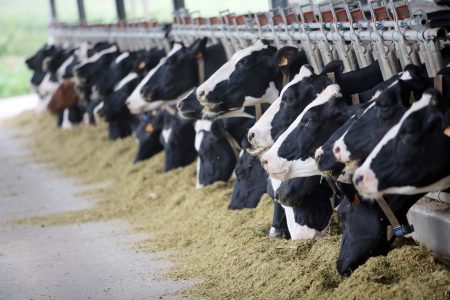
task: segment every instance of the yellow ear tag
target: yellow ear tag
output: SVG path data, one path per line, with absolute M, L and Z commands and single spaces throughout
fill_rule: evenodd
M 141 63 L 140 61 L 140 64 L 138 66 L 139 69 L 141 69 L 145 68 L 146 64 L 143 60 Z
M 281 67 L 282 66 L 286 66 L 288 63 L 288 59 L 285 57 L 283 57 L 279 64 L 277 65 Z
M 150 134 L 153 133 L 154 129 L 153 125 L 150 123 L 146 126 L 145 131 Z
M 450 126 L 448 126 L 444 131 L 443 133 L 447 136 L 450 137 Z

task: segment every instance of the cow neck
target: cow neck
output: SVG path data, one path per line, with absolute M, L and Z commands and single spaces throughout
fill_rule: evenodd
M 436 75 L 434 78 L 434 88 L 438 90 L 443 97 L 443 75 Z
M 375 199 L 377 203 L 389 221 L 392 227 L 392 232 L 395 236 L 399 237 L 414 232 L 414 228 L 413 225 L 400 225 L 400 224 L 394 213 L 387 202 L 385 201 L 384 197 L 380 197 Z

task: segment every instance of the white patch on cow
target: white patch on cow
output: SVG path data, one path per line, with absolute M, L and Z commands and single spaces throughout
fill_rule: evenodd
M 315 154 L 315 156 L 314 154 L 316 160 L 321 156 L 324 154 L 324 151 L 321 145 L 317 150 L 316 148 Z
M 204 185 L 202 184 L 200 184 L 200 178 L 199 178 L 201 166 L 201 161 L 199 157 L 197 157 L 196 166 L 196 189 L 199 189 L 204 187 Z
M 118 56 L 114 61 L 114 63 L 119 64 L 119 63 L 130 55 L 129 52 L 124 52 Z
M 279 110 L 284 92 L 291 86 L 298 83 L 303 79 L 312 75 L 312 73 L 306 66 L 302 66 L 299 72 L 282 90 L 279 96 L 270 106 L 264 113 L 258 121 L 251 127 L 249 131 L 248 136 L 253 135 L 254 137 L 251 141 L 252 147 L 255 151 L 255 155 L 261 153 L 268 148 L 273 145 L 274 142 L 271 135 L 272 122 L 274 117 Z
M 73 124 L 70 122 L 69 117 L 69 110 L 67 107 L 63 112 L 63 118 L 61 126 L 62 129 L 67 130 L 73 128 Z
M 115 92 L 121 89 L 122 88 L 131 81 L 138 77 L 138 74 L 134 72 L 132 72 L 130 73 L 119 81 L 115 86 L 113 90 Z
M 159 103 L 152 102 L 148 102 L 144 100 L 141 94 L 141 90 L 143 87 L 151 78 L 157 71 L 165 62 L 167 58 L 173 55 L 181 49 L 182 49 L 182 45 L 176 42 L 173 47 L 166 57 L 162 58 L 159 62 L 158 65 L 153 68 L 144 78 L 138 85 L 127 99 L 126 103 L 131 113 L 135 114 L 139 114 L 144 112 L 153 110 L 159 107 L 165 101 L 156 101 Z
M 82 62 L 86 61 L 88 58 L 88 50 L 92 48 L 92 47 L 93 46 L 86 42 L 84 42 L 75 50 L 75 54 L 79 59 Z
M 36 112 L 39 113 L 45 112 L 47 110 L 47 106 L 49 103 L 53 95 L 56 91 L 58 88 L 60 84 L 56 81 L 56 82 L 51 79 L 51 74 L 47 72 L 42 81 L 39 85 L 36 90 L 41 99 L 38 104 L 36 108 Z
M 253 52 L 260 51 L 263 49 L 268 48 L 268 45 L 265 45 L 260 39 L 253 45 L 238 51 L 232 56 L 230 60 L 223 65 L 213 74 L 204 82 L 197 88 L 197 98 L 201 101 L 206 101 L 208 93 L 214 90 L 217 84 L 228 79 L 229 79 L 230 75 L 234 72 L 236 68 L 236 64 L 243 58 L 252 54 Z M 205 94 L 201 98 L 200 96 L 201 92 Z
M 103 50 L 96 53 L 90 57 L 84 60 L 81 64 L 77 65 L 77 68 L 79 68 L 89 63 L 92 63 L 97 61 L 103 56 L 107 54 L 116 52 L 118 50 L 117 46 L 114 45 L 109 48 Z
M 399 79 L 403 80 L 404 81 L 413 79 L 412 78 L 412 77 L 409 71 L 404 71 L 406 72 L 402 72 L 402 74 Z
M 195 129 L 196 133 L 195 140 L 195 148 L 197 151 L 197 153 L 200 149 L 200 146 L 203 139 L 204 135 L 205 132 L 209 132 L 211 129 L 212 121 L 208 120 L 197 120 L 195 124 Z
M 402 117 L 398 123 L 390 129 L 375 147 L 360 167 L 354 172 L 353 181 L 355 186 L 362 195 L 371 198 L 376 198 L 386 193 L 387 190 L 381 191 L 378 190 L 378 180 L 375 174 L 371 168 L 371 164 L 386 144 L 396 137 L 402 124 L 411 114 L 428 106 L 432 100 L 432 95 L 424 93 L 422 97 L 419 101 L 413 103 L 412 105 Z M 393 187 L 389 188 L 389 192 L 395 191 L 403 193 L 411 193 L 413 194 L 421 188 L 411 187 Z M 356 184 L 355 181 L 358 178 L 364 178 Z
M 59 82 L 62 82 L 63 80 L 63 76 L 68 66 L 72 63 L 76 56 L 72 55 L 67 59 L 66 59 L 62 65 L 57 69 L 56 74 Z
M 346 143 L 345 145 L 344 139 L 351 127 L 350 128 L 346 130 L 342 136 L 338 139 L 335 142 L 333 146 L 333 153 L 337 161 L 339 161 L 343 163 L 348 163 L 350 160 L 351 153 L 348 149 Z M 361 116 L 363 115 L 373 107 L 374 107 L 376 103 L 374 102 L 368 106 L 363 112 Z M 381 91 L 376 91 L 375 95 L 373 97 L 370 101 L 372 101 L 376 99 L 381 93 Z
M 43 71 L 47 71 L 48 70 L 48 66 L 50 62 L 52 59 L 52 57 L 45 57 L 42 62 L 42 66 L 41 67 Z
M 333 84 L 326 87 L 317 97 L 314 101 L 307 105 L 300 115 L 296 119 L 288 128 L 277 140 L 269 150 L 262 155 L 261 160 L 267 162 L 267 164 L 263 165 L 265 169 L 271 176 L 280 180 L 286 180 L 295 177 L 307 177 L 315 175 L 322 175 L 322 173 L 319 169 L 314 159 L 310 157 L 305 160 L 297 159 L 299 160 L 289 161 L 284 158 L 278 156 L 278 151 L 290 133 L 298 126 L 306 112 L 313 107 L 325 104 L 327 102 L 340 94 L 340 88 L 338 84 Z
M 292 207 L 282 205 L 285 211 L 286 219 L 289 232 L 292 240 L 309 239 L 316 239 L 321 237 L 326 234 L 326 229 L 319 231 L 315 229 L 309 227 L 305 225 L 300 225 L 295 222 L 294 212 Z
M 244 101 L 243 106 L 253 106 L 259 103 L 272 103 L 278 98 L 279 94 L 279 92 L 274 82 L 270 82 L 268 87 L 265 92 L 261 97 L 255 98 L 257 97 L 246 96 Z
M 240 109 L 231 111 L 219 116 L 214 118 L 215 119 L 236 118 L 249 118 L 253 119 L 256 117 L 246 112 L 245 112 L 243 108 Z
M 168 143 L 172 132 L 172 128 L 165 128 L 163 129 L 161 134 L 164 140 L 165 144 L 167 144 Z
M 99 115 L 98 114 L 99 110 L 103 108 L 104 104 L 104 102 L 102 101 L 97 105 L 96 105 L 93 111 L 94 115 L 96 119 L 99 119 Z

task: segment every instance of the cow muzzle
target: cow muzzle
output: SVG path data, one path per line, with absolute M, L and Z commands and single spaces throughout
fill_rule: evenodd
M 369 168 L 360 168 L 356 170 L 356 171 L 353 177 L 353 182 L 357 190 L 364 196 L 370 198 L 374 198 L 379 193 L 378 188 L 378 180 L 374 172 Z

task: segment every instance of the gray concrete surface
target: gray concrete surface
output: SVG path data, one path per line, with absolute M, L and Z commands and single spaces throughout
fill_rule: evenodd
M 94 201 L 74 195 L 82 188 L 70 180 L 61 177 L 54 171 L 42 165 L 26 162 L 27 150 L 11 133 L 0 124 L 0 299 L 176 299 L 182 296 L 167 296 L 190 284 L 189 282 L 164 280 L 160 276 L 172 266 L 168 261 L 159 259 L 161 255 L 135 252 L 134 248 L 135 242 L 150 237 L 142 235 L 130 234 L 130 226 L 119 220 L 104 222 L 45 227 L 25 225 L 8 225 L 10 221 L 27 217 L 82 209 L 91 206 Z

